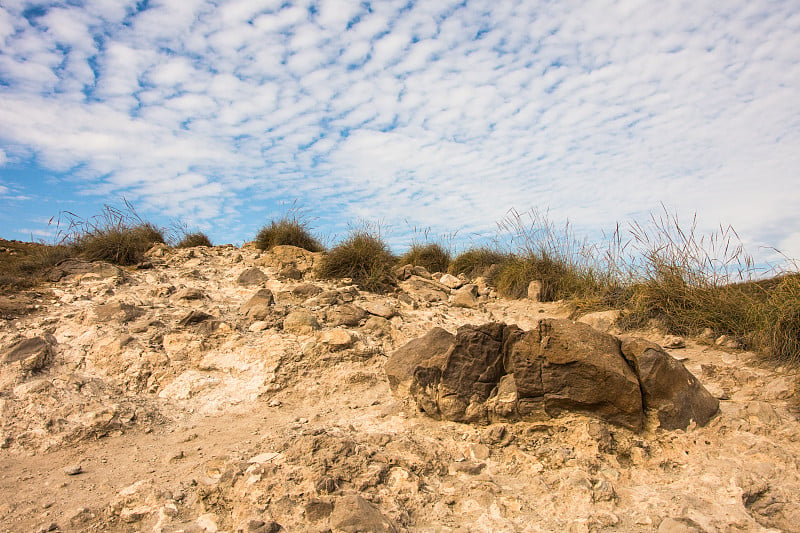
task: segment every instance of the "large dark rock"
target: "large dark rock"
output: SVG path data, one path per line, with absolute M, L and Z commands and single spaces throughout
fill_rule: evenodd
M 623 354 L 636 371 L 644 396 L 645 407 L 656 411 L 660 426 L 665 429 L 685 429 L 693 419 L 698 425 L 703 426 L 719 411 L 719 401 L 706 390 L 696 377 L 689 372 L 682 363 L 671 356 L 656 344 L 637 338 L 623 338 L 621 348 Z
M 274 303 L 274 295 L 269 289 L 263 288 L 257 291 L 246 303 L 241 306 L 240 313 L 253 320 L 263 320 L 271 314 L 271 310 Z
M 425 335 L 419 338 L 412 340 L 400 348 L 394 351 L 385 364 L 384 368 L 392 391 L 399 396 L 404 396 L 408 394 L 410 385 L 415 371 L 418 367 L 422 368 L 433 367 L 440 369 L 444 362 L 447 353 L 454 341 L 454 335 L 441 328 L 435 327 Z
M 262 271 L 259 268 L 254 267 L 244 270 L 237 279 L 238 284 L 243 286 L 262 285 L 270 278 Z
M 545 319 L 540 321 L 537 329 L 525 332 L 515 326 L 493 323 L 480 326 L 463 326 L 454 336 L 438 328 L 396 350 L 385 364 L 392 391 L 401 396 L 411 394 L 420 410 L 433 417 L 463 422 L 487 422 L 497 420 L 536 420 L 557 416 L 566 411 L 585 413 L 637 431 L 643 427 L 646 406 L 657 410 L 662 427 L 669 429 L 687 426 L 691 418 L 702 426 L 717 411 L 716 401 L 683 366 L 654 345 L 626 341 L 625 356 L 619 339 L 584 324 L 558 319 Z

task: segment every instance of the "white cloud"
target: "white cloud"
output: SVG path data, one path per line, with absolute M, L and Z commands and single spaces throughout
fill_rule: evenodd
M 554 218 L 569 216 L 576 226 L 592 231 L 664 203 L 685 211 L 701 211 L 709 226 L 729 221 L 756 246 L 770 239 L 795 246 L 786 227 L 798 226 L 796 172 L 800 165 L 800 81 L 800 10 L 789 4 L 761 5 L 739 1 L 724 4 L 664 4 L 603 2 L 590 4 L 479 1 L 419 2 L 410 6 L 403 0 L 364 4 L 334 0 L 288 5 L 275 0 L 214 3 L 201 0 L 161 0 L 137 13 L 135 4 L 96 0 L 83 6 L 61 5 L 31 23 L 23 17 L 20 2 L 0 7 L 0 75 L 6 84 L 0 88 L 0 139 L 4 152 L 18 160 L 36 155 L 47 167 L 64 172 L 77 167 L 85 189 L 104 194 L 132 194 L 158 211 L 219 218 L 229 231 L 238 231 L 230 213 L 235 208 L 252 209 L 251 199 L 299 199 L 313 204 L 329 221 L 372 213 L 442 229 L 490 230 L 508 208 L 549 207 Z

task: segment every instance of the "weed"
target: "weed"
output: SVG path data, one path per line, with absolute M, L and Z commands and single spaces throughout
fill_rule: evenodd
M 390 271 L 396 262 L 388 247 L 381 237 L 379 231 L 366 227 L 351 230 L 349 236 L 342 242 L 330 250 L 322 259 L 317 272 L 320 277 L 328 279 L 343 278 L 350 278 L 363 289 L 374 292 L 384 292 L 395 284 Z
M 316 238 L 311 235 L 307 220 L 295 211 L 293 211 L 276 220 L 272 220 L 269 225 L 263 227 L 258 233 L 256 237 L 256 247 L 261 250 L 267 250 L 279 245 L 290 245 L 298 247 L 314 252 L 319 252 L 324 250 L 323 246 Z
M 397 262 L 402 265 L 410 264 L 423 267 L 432 273 L 439 272 L 446 272 L 451 261 L 451 255 L 441 244 L 435 243 L 422 244 L 414 243 L 405 254 L 403 254 Z
M 189 233 L 186 233 L 176 246 L 176 248 L 189 248 L 201 246 L 211 247 L 212 243 L 207 235 L 201 232 L 193 232 Z
M 476 247 L 464 251 L 451 261 L 448 270 L 450 274 L 457 275 L 462 274 L 471 279 L 481 276 L 487 277 L 491 280 L 496 278 L 496 274 L 503 264 L 512 260 L 514 256 L 508 253 L 504 253 L 489 247 Z

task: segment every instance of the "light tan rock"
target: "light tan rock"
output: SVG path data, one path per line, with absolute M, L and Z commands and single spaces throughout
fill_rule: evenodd
M 284 320 L 283 325 L 283 329 L 285 332 L 300 335 L 306 335 L 310 334 L 314 331 L 320 329 L 320 325 L 314 316 L 308 310 L 297 310 L 288 314 Z

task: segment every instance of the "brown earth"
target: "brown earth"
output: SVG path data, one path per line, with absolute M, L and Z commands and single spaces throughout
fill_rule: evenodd
M 450 304 L 459 290 L 415 275 L 394 294 L 382 296 L 361 292 L 346 283 L 316 281 L 308 270 L 314 259 L 290 250 L 262 254 L 249 246 L 176 250 L 156 246 L 148 255 L 153 269 L 99 269 L 67 276 L 25 295 L 27 314 L 8 314 L 0 323 L 0 375 L 0 531 L 278 531 L 543 531 L 800 531 L 800 426 L 796 409 L 797 370 L 764 364 L 752 353 L 721 349 L 688 339 L 685 348 L 669 350 L 720 400 L 720 413 L 705 426 L 669 431 L 658 429 L 654 413 L 641 433 L 575 413 L 541 421 L 474 425 L 429 419 L 407 397 L 393 397 L 383 367 L 392 351 L 438 326 L 454 334 L 460 325 L 504 322 L 530 331 L 545 317 L 565 318 L 568 312 L 561 304 L 498 300 L 480 285 L 474 303 Z M 19 340 L 43 338 L 37 357 L 6 357 Z M 240 275 L 255 266 L 266 276 L 254 285 L 239 281 Z M 664 335 L 649 330 L 639 334 L 661 344 Z M 258 293 L 258 304 L 241 308 Z

